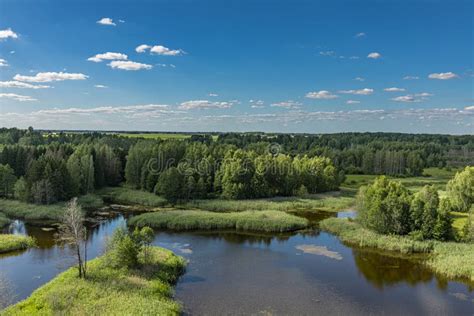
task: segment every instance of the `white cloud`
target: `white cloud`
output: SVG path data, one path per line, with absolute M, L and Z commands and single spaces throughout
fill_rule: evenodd
M 398 102 L 415 103 L 424 101 L 428 99 L 428 97 L 432 96 L 432 94 L 425 92 L 422 93 L 412 94 L 396 97 L 390 100 Z
M 37 101 L 37 100 L 29 96 L 20 95 L 12 93 L 0 93 L 0 98 L 6 98 L 22 102 L 27 101 Z
M 429 80 L 430 79 L 447 80 L 455 78 L 459 77 L 458 76 L 458 75 L 452 72 L 447 72 L 445 73 L 433 73 L 428 75 Z
M 374 90 L 369 88 L 363 88 L 365 89 L 351 90 L 342 90 L 338 92 L 341 93 L 346 94 L 363 95 L 369 95 L 373 94 Z
M 391 88 L 385 88 L 384 91 L 389 92 L 402 92 L 406 90 L 403 88 L 393 87 L 389 87 Z
M 208 96 L 213 97 L 218 97 L 218 94 L 214 93 L 209 93 Z
M 407 75 L 409 76 L 406 76 L 402 79 L 407 80 L 417 80 L 420 78 L 417 76 L 413 76 Z
M 4 40 L 10 38 L 14 38 L 14 39 L 18 38 L 18 36 L 15 32 L 10 29 L 12 28 L 7 28 L 9 29 L 1 30 L 0 31 L 0 40 Z
M 55 81 L 74 80 L 84 80 L 88 78 L 88 76 L 84 74 L 80 73 L 74 73 L 54 72 L 41 72 L 33 76 L 23 76 L 18 74 L 14 76 L 14 80 L 26 82 L 51 82 Z
M 379 53 L 377 52 L 373 52 L 369 54 L 368 53 L 367 58 L 374 59 L 378 59 L 382 57 L 383 56 Z
M 318 53 L 322 56 L 335 56 L 335 52 L 333 51 L 321 51 Z
M 6 60 L 5 59 L 1 59 L 0 57 L 0 67 L 5 67 L 9 66 Z
M 138 112 L 145 111 L 160 111 L 168 109 L 168 105 L 154 104 L 148 104 L 146 105 L 118 106 L 108 106 L 92 108 L 73 108 L 57 109 L 59 108 L 40 110 L 34 113 L 39 114 L 55 115 L 67 114 L 116 114 L 120 113 L 131 114 Z
M 355 78 L 354 79 L 354 80 L 362 82 L 366 80 L 365 79 L 361 77 L 357 77 Z
M 361 101 L 353 100 L 349 100 L 345 102 L 347 103 L 345 104 L 359 104 L 360 102 Z
M 190 100 L 192 101 L 187 101 L 180 104 L 179 108 L 184 110 L 197 109 L 225 109 L 230 108 L 236 103 L 238 103 L 236 101 L 232 101 L 214 102 L 207 100 Z
M 109 18 L 105 17 L 101 19 L 96 22 L 97 23 L 103 25 L 116 26 L 116 22 L 115 24 L 111 18 Z
M 137 53 L 142 53 L 147 52 L 145 51 L 151 48 L 151 46 L 149 45 L 144 44 L 140 45 L 135 49 Z
M 130 61 L 115 60 L 111 62 L 107 65 L 114 69 L 118 69 L 130 71 L 135 71 L 144 69 L 148 70 L 152 68 L 154 66 L 147 64 L 146 64 Z
M 120 53 L 112 52 L 105 52 L 107 53 L 100 54 L 96 54 L 95 56 L 88 58 L 88 61 L 97 62 L 101 62 L 104 60 L 127 60 L 128 58 L 128 56 L 124 54 Z
M 355 34 L 355 36 L 353 37 L 358 38 L 365 37 L 366 35 L 366 33 L 362 32 Z
M 264 103 L 266 103 L 262 100 L 249 100 L 250 105 L 251 103 L 251 108 L 262 108 L 264 107 Z
M 125 23 L 125 20 L 119 19 L 118 21 L 121 23 Z
M 325 90 L 320 90 L 322 91 L 309 92 L 306 94 L 306 98 L 317 99 L 333 99 L 338 97 L 339 96 L 330 93 L 329 91 Z
M 272 107 L 278 107 L 294 109 L 298 109 L 302 104 L 302 103 L 296 101 L 290 100 L 286 101 L 276 103 L 272 103 L 271 106 Z
M 474 106 L 468 106 L 464 108 L 464 110 L 469 111 L 474 111 Z
M 184 51 L 180 49 L 171 49 L 166 47 L 162 45 L 158 45 L 152 46 L 146 44 L 142 44 L 135 48 L 136 52 L 141 53 L 143 53 L 149 50 L 151 54 L 167 56 L 175 56 L 179 55 L 184 54 Z
M 28 83 L 17 81 L 0 81 L 0 88 L 17 88 L 36 89 L 41 89 L 50 88 L 50 86 L 44 85 L 33 85 Z
M 96 88 L 103 89 L 105 88 L 108 88 L 108 86 L 100 84 L 98 84 L 93 86 Z
M 157 46 L 153 46 L 150 50 L 150 53 L 160 55 L 171 56 L 175 56 L 180 55 L 184 52 L 181 49 L 173 50 L 161 45 L 155 45 Z

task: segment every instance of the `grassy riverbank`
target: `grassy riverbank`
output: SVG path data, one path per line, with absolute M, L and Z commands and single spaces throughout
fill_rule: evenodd
M 21 201 L 5 199 L 0 199 L 0 225 L 1 227 L 2 218 L 1 214 L 8 218 L 19 218 L 29 222 L 40 222 L 47 223 L 56 222 L 60 220 L 65 208 L 65 202 L 57 203 L 49 205 L 40 205 L 21 202 Z M 80 205 L 86 210 L 94 210 L 103 206 L 103 200 L 97 195 L 90 194 L 82 196 L 78 200 Z
M 138 190 L 131 189 L 126 187 L 108 187 L 100 190 L 96 193 L 103 197 L 106 201 L 117 204 L 133 205 L 137 205 L 149 207 L 162 207 L 167 205 L 168 203 L 165 199 L 159 196 L 149 192 Z
M 474 244 L 457 243 L 453 242 L 421 241 L 417 241 L 407 236 L 402 236 L 382 235 L 366 229 L 362 227 L 357 223 L 346 219 L 331 218 L 323 220 L 320 224 L 320 228 L 338 236 L 342 241 L 355 246 L 362 247 L 369 247 L 384 251 L 398 252 L 404 254 L 409 254 L 424 253 L 428 255 L 427 260 L 423 262 L 434 271 L 450 278 L 455 278 L 466 279 L 474 282 Z
M 162 248 L 152 247 L 150 263 L 144 265 L 138 270 L 130 270 L 123 268 L 113 268 L 106 264 L 107 260 L 106 255 L 90 262 L 88 266 L 88 279 L 77 279 L 77 269 L 72 268 L 61 274 L 48 283 L 37 290 L 27 299 L 5 310 L 2 315 L 140 315 L 179 315 L 181 310 L 180 304 L 172 299 L 173 285 L 184 270 L 185 264 L 184 259 L 175 255 L 171 252 Z
M 0 234 L 0 253 L 4 253 L 19 250 L 23 250 L 35 246 L 35 241 L 33 238 L 26 236 L 15 235 L 5 234 Z
M 284 212 L 272 211 L 248 211 L 229 213 L 220 213 L 204 211 L 198 211 L 192 210 L 188 211 L 180 210 L 172 210 L 170 211 L 161 211 L 143 214 L 133 217 L 129 221 L 129 225 L 142 227 L 143 226 L 149 226 L 156 229 L 185 230 L 233 230 L 257 232 L 284 232 L 293 231 L 307 227 L 309 222 L 305 219 Z

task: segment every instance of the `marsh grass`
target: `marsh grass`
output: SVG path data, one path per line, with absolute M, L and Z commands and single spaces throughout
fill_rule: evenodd
M 26 236 L 15 235 L 5 234 L 0 234 L 0 253 L 4 253 L 14 251 L 27 249 L 36 245 L 35 241 L 32 237 Z
M 140 269 L 131 270 L 123 268 L 114 268 L 107 263 L 107 254 L 88 263 L 88 279 L 78 279 L 76 268 L 71 268 L 58 276 L 48 283 L 36 290 L 29 298 L 14 305 L 4 311 L 2 315 L 139 315 L 180 315 L 181 305 L 172 299 L 173 285 L 184 270 L 185 266 L 184 259 L 175 255 L 170 251 L 154 246 L 147 258 L 148 265 L 141 265 Z M 143 264 L 143 255 L 139 258 Z
M 355 246 L 375 248 L 381 250 L 399 252 L 403 254 L 424 253 L 430 253 L 433 249 L 433 242 L 429 241 L 417 241 L 408 237 L 392 235 L 383 235 L 364 228 L 359 224 L 349 219 L 335 218 L 329 218 L 320 222 L 321 229 L 328 231 L 338 236 L 342 241 Z
M 19 218 L 32 223 L 38 222 L 49 223 L 60 221 L 65 209 L 65 202 L 62 202 L 49 205 L 40 205 L 21 202 L 16 200 L 0 199 L 0 214 L 3 213 L 8 218 Z M 103 201 L 98 195 L 89 194 L 78 198 L 78 202 L 84 210 L 94 210 L 102 206 L 103 206 Z M 0 222 L 1 220 L 1 214 L 0 216 Z
M 131 189 L 126 187 L 108 187 L 98 191 L 97 194 L 101 195 L 104 199 L 110 202 L 118 204 L 135 205 L 139 205 L 151 207 L 162 207 L 167 205 L 168 203 L 165 199 L 159 196 L 149 192 L 138 190 Z
M 452 279 L 459 279 L 474 282 L 474 244 L 432 241 L 416 241 L 407 236 L 399 236 L 383 235 L 373 232 L 362 227 L 357 223 L 347 219 L 329 218 L 320 223 L 321 228 L 338 236 L 344 242 L 348 244 L 360 247 L 368 247 L 384 251 L 398 252 L 404 254 L 412 254 L 423 253 L 427 254 L 426 259 L 421 262 L 428 266 L 435 272 Z
M 128 225 L 141 227 L 148 226 L 157 229 L 167 229 L 180 231 L 189 230 L 232 230 L 258 232 L 286 232 L 298 230 L 307 227 L 309 223 L 306 219 L 291 215 L 284 212 L 272 211 L 248 211 L 229 213 L 221 213 L 191 210 L 187 211 L 183 210 L 173 210 L 169 211 L 162 211 L 142 214 L 131 218 Z

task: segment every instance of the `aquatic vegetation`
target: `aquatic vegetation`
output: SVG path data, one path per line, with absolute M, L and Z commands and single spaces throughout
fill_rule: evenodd
M 293 231 L 304 228 L 308 226 L 308 220 L 282 212 L 274 211 L 248 211 L 229 213 L 220 213 L 204 211 L 188 210 L 172 210 L 170 211 L 161 211 L 143 214 L 133 217 L 129 221 L 129 225 L 134 226 L 149 226 L 156 229 L 187 230 L 232 230 L 247 231 L 270 232 L 282 232 Z
M 310 254 L 325 256 L 326 257 L 337 260 L 341 260 L 343 259 L 342 255 L 337 252 L 329 250 L 326 246 L 322 246 L 310 245 L 303 244 L 305 245 L 300 245 L 296 246 L 296 249 L 300 250 L 305 253 Z
M 359 224 L 353 221 L 347 219 L 333 218 L 323 220 L 320 224 L 321 228 L 338 236 L 343 242 L 360 247 L 368 247 L 378 249 L 384 251 L 392 251 L 406 254 L 427 253 L 427 258 L 422 262 L 434 271 L 450 278 L 467 279 L 474 282 L 474 244 L 470 243 L 463 243 L 432 241 L 418 241 L 414 240 L 409 236 L 385 235 L 379 234 L 364 228 Z
M 71 268 L 58 276 L 48 283 L 36 290 L 29 298 L 6 309 L 2 315 L 31 315 L 35 314 L 50 315 L 180 315 L 181 305 L 172 299 L 173 285 L 184 270 L 185 266 L 184 259 L 175 255 L 170 251 L 156 247 L 152 247 L 148 255 L 149 259 L 145 265 L 141 256 L 142 263 L 139 269 L 127 269 L 123 267 L 117 268 L 107 264 L 107 254 L 88 263 L 88 276 L 85 280 L 77 278 L 77 268 Z
M 36 243 L 35 242 L 34 238 L 27 236 L 16 235 L 4 234 L 0 234 L 0 253 L 4 253 L 12 251 L 21 250 L 27 249 L 31 247 L 34 247 Z
M 139 205 L 151 207 L 161 207 L 167 205 L 168 203 L 165 199 L 159 196 L 152 193 L 140 190 L 136 190 L 125 187 L 109 187 L 99 190 L 97 193 L 101 195 L 104 199 L 113 203 L 131 205 Z

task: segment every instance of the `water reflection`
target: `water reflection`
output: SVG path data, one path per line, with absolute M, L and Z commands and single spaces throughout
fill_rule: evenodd
M 472 289 L 464 284 L 445 280 L 436 276 L 418 262 L 362 249 L 351 248 L 343 244 L 334 236 L 320 232 L 316 224 L 322 219 L 337 215 L 335 213 L 319 212 L 308 212 L 304 214 L 315 225 L 312 229 L 290 234 L 253 234 L 230 231 L 218 232 L 157 232 L 154 244 L 170 249 L 189 260 L 186 274 L 179 281 L 176 291 L 177 298 L 183 302 L 187 313 L 194 314 L 256 314 L 261 313 L 284 314 L 413 314 L 424 313 L 445 314 L 471 314 L 474 307 Z M 39 247 L 25 251 L 0 255 L 0 270 L 13 285 L 17 301 L 26 297 L 34 290 L 71 265 L 65 249 L 55 244 L 54 231 L 16 221 L 8 229 L 9 233 L 32 235 L 37 239 Z M 88 221 L 88 240 L 89 258 L 94 258 L 102 253 L 105 241 L 117 227 L 126 224 L 126 218 L 118 213 L 104 213 L 99 217 Z M 354 212 L 345 212 L 337 216 L 352 217 Z

